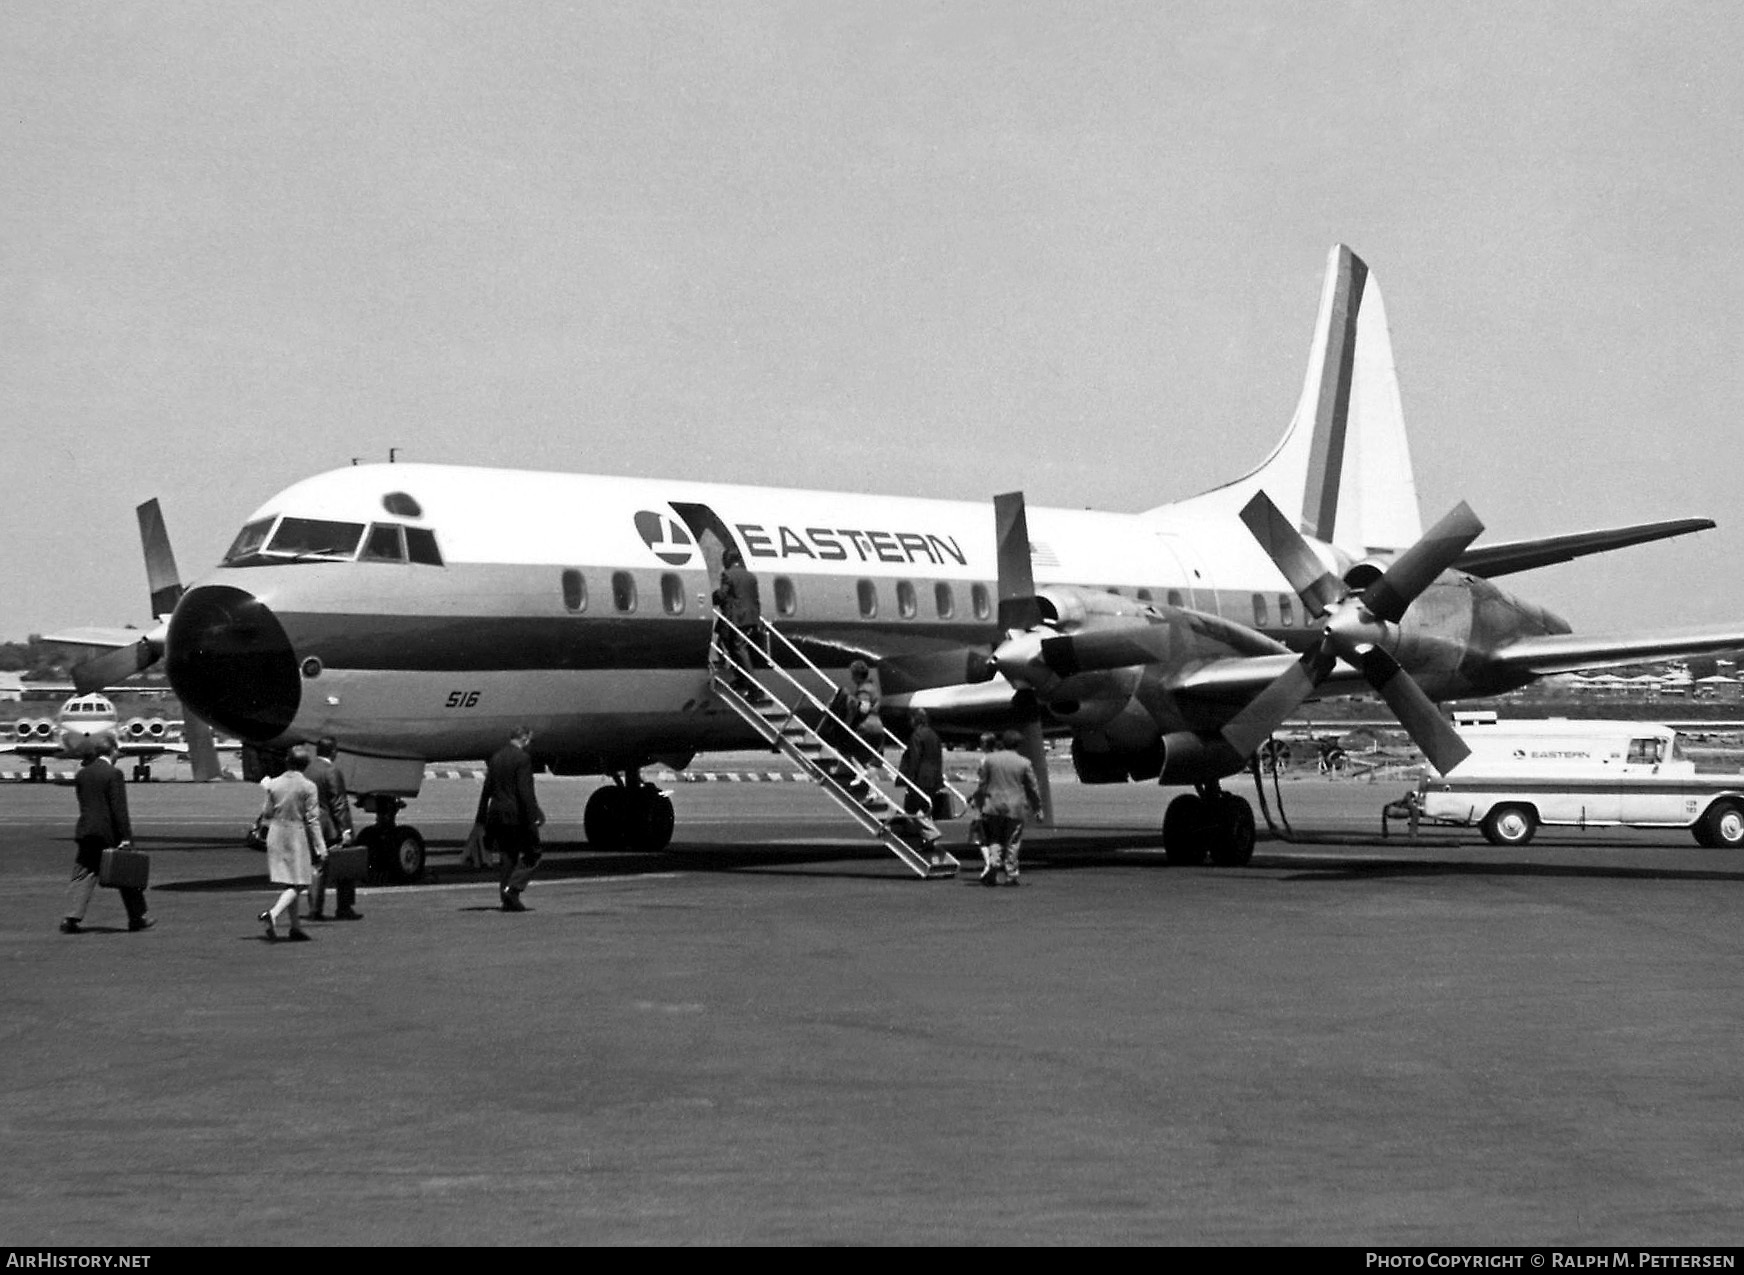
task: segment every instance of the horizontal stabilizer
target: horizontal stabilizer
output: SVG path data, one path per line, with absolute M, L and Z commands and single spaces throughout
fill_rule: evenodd
M 1453 569 L 1478 577 L 1489 578 L 1569 561 L 1585 556 L 1713 528 L 1716 524 L 1710 519 L 1689 518 L 1583 533 L 1470 548 L 1454 562 Z
M 1596 635 L 1563 634 L 1523 638 L 1492 653 L 1486 661 L 1490 666 L 1545 675 L 1660 661 L 1675 658 L 1744 649 L 1744 628 L 1731 626 L 1618 635 Z

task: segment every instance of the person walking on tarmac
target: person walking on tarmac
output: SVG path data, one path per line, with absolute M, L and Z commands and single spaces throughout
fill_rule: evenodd
M 329 850 L 351 844 L 354 831 L 347 790 L 343 776 L 332 759 L 336 750 L 336 741 L 327 736 L 317 742 L 315 759 L 311 760 L 305 774 L 317 789 L 319 804 L 318 812 L 323 838 Z M 325 921 L 324 902 L 329 879 L 329 860 L 325 854 L 314 867 L 310 896 L 309 921 Z M 356 880 L 347 879 L 335 883 L 336 903 L 335 920 L 346 921 L 362 919 L 355 908 Z
M 737 548 L 727 548 L 722 555 L 723 571 L 714 599 L 724 617 L 734 627 L 725 629 L 723 645 L 733 665 L 730 669 L 730 680 L 735 689 L 743 693 L 754 690 L 745 671 L 752 667 L 751 648 L 763 643 L 760 592 L 757 578 L 745 565 Z
M 301 746 L 292 749 L 287 759 L 287 769 L 277 777 L 263 782 L 265 796 L 261 816 L 267 823 L 267 850 L 270 881 L 285 888 L 272 908 L 258 915 L 268 941 L 278 939 L 277 920 L 289 913 L 289 940 L 306 941 L 310 937 L 300 924 L 299 901 L 312 881 L 312 859 L 323 857 L 326 852 L 318 811 L 319 793 L 304 773 L 311 762 L 309 752 Z
M 98 881 L 104 849 L 131 846 L 131 828 L 123 776 L 112 763 L 119 750 L 112 740 L 101 746 L 91 746 L 85 753 L 73 782 L 80 812 L 75 827 L 76 854 L 74 870 L 68 888 L 68 907 L 59 929 L 64 934 L 78 934 Z M 142 889 L 122 886 L 120 892 L 130 931 L 142 931 L 153 926 Z
M 517 727 L 508 741 L 489 760 L 475 821 L 490 839 L 500 859 L 499 893 L 502 911 L 523 912 L 527 910 L 519 897 L 531 878 L 541 856 L 538 830 L 545 820 L 535 796 L 532 761 L 527 751 L 533 736 L 529 727 Z
M 982 886 L 1019 885 L 1019 850 L 1026 814 L 1041 815 L 1043 805 L 1033 765 L 1020 751 L 1024 737 L 1015 730 L 1005 731 L 1001 748 L 983 757 L 980 765 L 978 786 L 970 802 L 980 808 L 988 860 L 980 879 Z

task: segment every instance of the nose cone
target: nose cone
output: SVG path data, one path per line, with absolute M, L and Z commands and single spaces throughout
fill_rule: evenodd
M 294 720 L 300 703 L 301 683 L 294 651 L 282 625 L 272 611 L 251 594 L 232 586 L 200 586 L 182 597 L 168 629 L 166 670 L 174 689 L 187 708 L 202 719 L 248 741 L 265 742 L 282 734 Z

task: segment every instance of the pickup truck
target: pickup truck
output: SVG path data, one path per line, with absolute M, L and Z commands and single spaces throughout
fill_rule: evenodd
M 1487 840 L 1498 846 L 1520 846 L 1529 843 L 1541 825 L 1587 828 L 1608 826 L 1688 828 L 1699 845 L 1718 848 L 1744 848 L 1744 774 L 1698 773 L 1673 727 L 1639 722 L 1556 719 L 1545 721 L 1497 721 L 1492 714 L 1456 715 L 1455 729 L 1473 751 L 1445 776 L 1428 775 L 1388 814 L 1408 814 L 1414 828 L 1421 823 L 1479 827 Z

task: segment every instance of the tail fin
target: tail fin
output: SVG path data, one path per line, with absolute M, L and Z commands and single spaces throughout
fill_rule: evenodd
M 1309 537 L 1339 545 L 1357 555 L 1411 545 L 1421 536 L 1422 528 L 1384 305 L 1378 285 L 1361 259 L 1340 243 L 1330 250 L 1306 377 L 1296 411 L 1283 438 L 1261 465 L 1242 477 L 1173 507 L 1235 515 L 1261 490 Z

